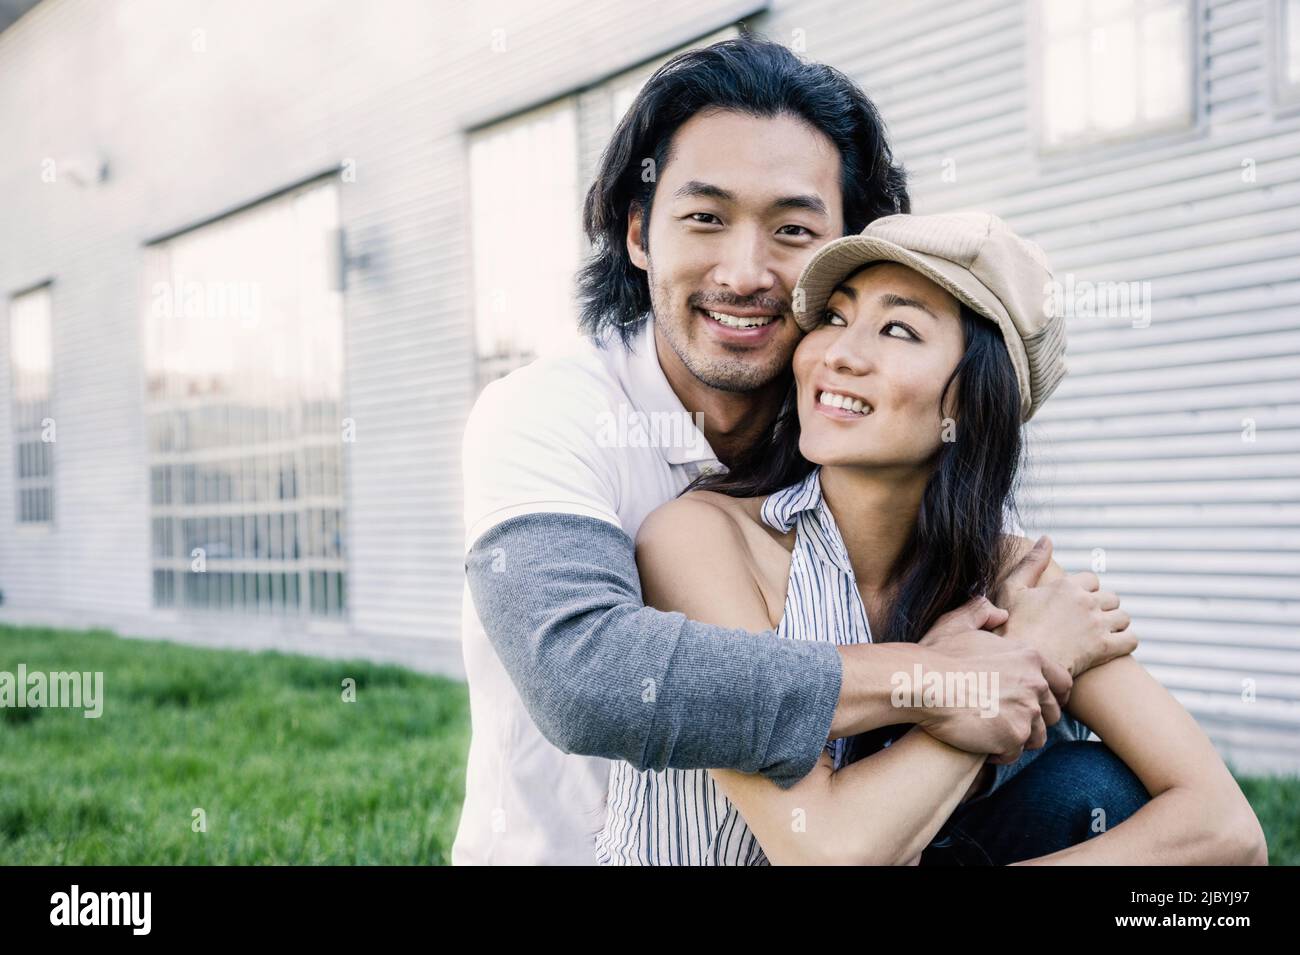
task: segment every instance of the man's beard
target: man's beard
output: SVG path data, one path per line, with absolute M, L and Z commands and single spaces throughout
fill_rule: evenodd
M 756 391 L 776 379 L 788 365 L 788 360 L 772 359 L 762 362 L 740 357 L 703 355 L 691 345 L 702 339 L 707 334 L 696 325 L 698 314 L 689 304 L 680 316 L 674 309 L 670 296 L 656 281 L 653 267 L 647 271 L 655 324 L 661 330 L 682 363 L 700 382 L 721 391 L 743 393 Z

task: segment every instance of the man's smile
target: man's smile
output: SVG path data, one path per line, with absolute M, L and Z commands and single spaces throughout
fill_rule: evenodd
M 692 310 L 710 327 L 712 336 L 728 344 L 757 344 L 765 342 L 771 338 L 773 333 L 782 323 L 782 315 L 771 310 L 724 306 L 706 309 L 697 307 Z

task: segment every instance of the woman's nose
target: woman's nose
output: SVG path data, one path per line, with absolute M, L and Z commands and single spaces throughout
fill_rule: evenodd
M 856 375 L 864 375 L 870 371 L 873 363 L 870 346 L 858 332 L 857 324 L 841 332 L 827 348 L 823 360 L 828 368 L 838 373 Z

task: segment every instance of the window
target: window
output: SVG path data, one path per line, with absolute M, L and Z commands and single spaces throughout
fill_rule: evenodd
M 1288 105 L 1300 103 L 1300 0 L 1276 0 L 1277 20 L 1274 31 L 1275 84 L 1279 103 Z
M 340 294 L 332 289 L 329 240 L 338 224 L 337 197 L 333 182 L 307 185 L 146 249 L 146 402 L 151 498 L 153 591 L 155 606 L 278 615 L 344 616 L 346 606 L 343 452 L 348 435 L 342 415 L 343 336 Z
M 51 416 L 52 337 L 50 287 L 46 285 L 12 297 L 9 311 L 16 501 L 16 523 L 23 525 L 48 525 L 53 523 L 53 448 L 56 436 L 54 420 Z
M 470 140 L 471 207 L 475 321 L 482 384 L 576 338 L 577 330 L 573 283 L 581 254 L 576 103 L 570 97 L 472 133 Z
M 1048 149 L 1119 139 L 1189 126 L 1193 115 L 1193 68 L 1190 0 L 1035 0 L 1041 144 Z
M 652 71 L 682 50 L 677 50 L 572 95 L 471 132 L 469 142 L 471 238 L 474 275 L 474 308 L 480 386 L 546 353 L 566 346 L 578 338 L 575 276 L 586 249 L 581 227 L 581 207 L 587 181 L 600 150 Z M 739 34 L 734 25 L 680 49 L 703 46 Z M 592 147 L 585 155 L 579 144 Z

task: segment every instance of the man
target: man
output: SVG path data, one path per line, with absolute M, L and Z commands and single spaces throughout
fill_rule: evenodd
M 467 546 L 464 645 L 473 730 L 464 807 L 452 862 L 590 864 L 604 815 L 609 759 L 624 759 L 641 768 L 724 768 L 760 773 L 787 787 L 809 772 L 828 739 L 914 721 L 945 743 L 992 757 L 969 796 L 983 798 L 1021 771 L 1045 744 L 1076 674 L 1134 648 L 1132 634 L 1101 632 L 1087 611 L 1105 599 L 1093 574 L 1033 587 L 1051 555 L 1040 547 L 997 598 L 1011 614 L 1003 637 L 982 630 L 996 612 L 987 603 L 967 605 L 916 643 L 838 647 L 708 626 L 642 606 L 633 542 L 642 519 L 703 471 L 735 462 L 777 414 L 798 336 L 790 298 L 801 269 L 821 244 L 909 206 L 902 169 L 892 161 L 880 118 L 863 93 L 837 70 L 803 62 L 779 45 L 747 37 L 679 56 L 651 77 L 613 136 L 585 204 L 584 225 L 596 251 L 580 277 L 581 325 L 592 339 L 569 355 L 537 362 L 487 386 L 471 414 L 464 440 Z M 891 674 L 924 670 L 997 672 L 1001 715 L 986 720 L 974 708 L 901 711 L 890 704 Z M 1068 737 L 1080 728 L 1063 722 L 1055 734 Z M 1084 770 L 1104 775 L 1117 769 L 1107 763 Z

